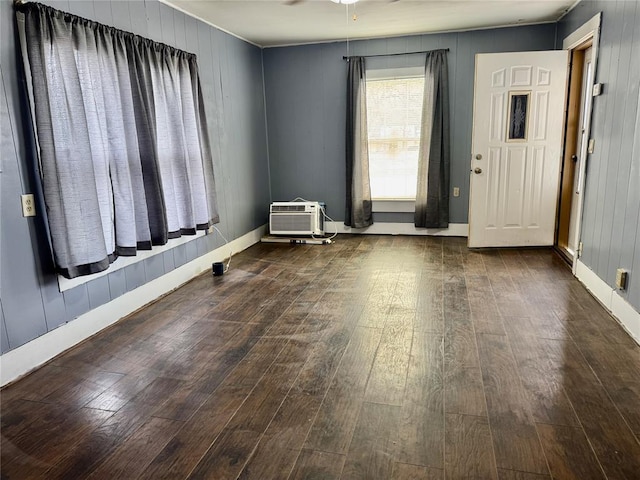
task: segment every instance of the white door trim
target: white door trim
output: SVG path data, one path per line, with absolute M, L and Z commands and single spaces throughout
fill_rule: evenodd
M 589 40 L 592 39 L 592 54 L 593 84 L 597 83 L 597 67 L 601 19 L 601 13 L 598 13 L 588 21 L 564 39 L 562 49 L 572 51 Z M 581 161 L 579 171 L 574 173 L 582 180 L 578 191 L 583 192 L 577 205 L 571 207 L 578 208 L 576 218 L 576 228 L 578 232 L 578 246 L 581 238 L 581 229 L 584 200 L 584 194 L 586 166 L 588 161 L 588 157 Z M 591 123 L 593 102 L 590 102 L 586 115 L 590 119 L 587 126 L 586 138 L 590 138 Z M 575 276 L 578 263 L 578 253 L 573 258 L 572 271 Z

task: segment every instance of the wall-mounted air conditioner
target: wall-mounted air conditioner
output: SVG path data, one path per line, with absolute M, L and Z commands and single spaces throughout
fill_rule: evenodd
M 318 202 L 273 202 L 270 206 L 270 216 L 269 220 L 270 234 L 275 235 L 324 235 L 324 217 L 321 204 Z

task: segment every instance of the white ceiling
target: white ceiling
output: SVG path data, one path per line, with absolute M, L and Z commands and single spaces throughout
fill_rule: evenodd
M 329 0 L 162 0 L 163 2 L 259 46 L 275 46 L 355 39 L 396 36 L 425 33 L 479 29 L 503 26 L 540 23 L 556 21 L 575 5 L 576 0 L 363 0 L 348 6 L 333 3 Z

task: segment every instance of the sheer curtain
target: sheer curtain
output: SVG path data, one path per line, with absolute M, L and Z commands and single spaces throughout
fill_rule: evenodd
M 356 228 L 363 228 L 373 224 L 369 173 L 369 163 L 367 125 L 365 57 L 351 57 L 348 61 L 346 144 L 346 200 L 345 225 Z
M 449 224 L 449 198 L 450 154 L 449 97 L 447 55 L 447 50 L 438 50 L 427 53 L 425 67 L 425 77 L 421 137 L 419 152 L 418 177 L 415 212 L 415 226 L 426 228 L 447 228 Z
M 219 221 L 215 198 L 213 167 L 195 55 L 35 3 L 26 3 L 18 7 L 17 14 L 38 149 L 40 170 L 55 262 L 60 273 L 70 278 L 103 270 L 119 255 L 135 255 L 137 250 L 166 243 L 167 239 L 194 233 Z

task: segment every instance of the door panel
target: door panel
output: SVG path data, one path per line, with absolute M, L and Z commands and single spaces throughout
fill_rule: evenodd
M 561 156 L 563 121 L 568 66 L 566 50 L 546 52 L 526 52 L 499 54 L 481 54 L 476 56 L 473 134 L 473 157 L 471 165 L 470 224 L 469 247 L 553 245 Z

